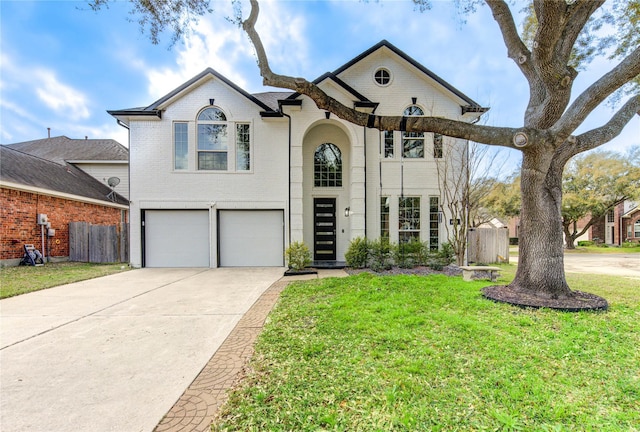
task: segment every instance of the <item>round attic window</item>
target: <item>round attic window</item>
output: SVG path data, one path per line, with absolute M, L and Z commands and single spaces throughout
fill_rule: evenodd
M 374 76 L 375 81 L 379 85 L 384 86 L 388 85 L 391 81 L 391 75 L 389 71 L 384 68 L 380 68 L 375 71 Z

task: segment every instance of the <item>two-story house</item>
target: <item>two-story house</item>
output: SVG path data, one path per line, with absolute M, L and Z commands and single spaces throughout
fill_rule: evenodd
M 109 111 L 130 134 L 131 265 L 138 267 L 284 266 L 284 249 L 293 241 L 303 241 L 311 248 L 315 264 L 342 262 L 351 239 L 360 236 L 374 239 L 385 235 L 393 242 L 421 239 L 435 249 L 448 240 L 443 224 L 450 220 L 439 185 L 436 162 L 455 153 L 457 171 L 465 170 L 466 141 L 428 133 L 384 132 L 354 125 L 317 108 L 310 98 L 291 92 L 248 93 L 212 69 L 208 69 L 147 107 Z M 325 92 L 348 106 L 381 115 L 436 116 L 474 123 L 486 110 L 388 42 L 384 40 L 337 69 L 314 80 Z

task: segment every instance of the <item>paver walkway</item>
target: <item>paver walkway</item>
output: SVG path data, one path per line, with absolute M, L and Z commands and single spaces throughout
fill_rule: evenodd
M 267 316 L 277 301 L 280 294 L 291 281 L 330 277 L 343 277 L 348 276 L 343 270 L 319 270 L 317 275 L 307 275 L 282 278 L 269 287 L 243 317 L 192 383 L 157 426 L 154 432 L 166 432 L 209 431 L 213 420 L 218 411 L 227 399 L 227 391 L 233 387 L 240 379 L 243 368 L 252 355 L 255 341 L 261 331 Z

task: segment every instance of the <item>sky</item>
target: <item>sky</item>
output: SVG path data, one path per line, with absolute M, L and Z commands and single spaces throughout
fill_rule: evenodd
M 127 132 L 105 111 L 147 106 L 210 66 L 250 93 L 273 90 L 262 86 L 252 47 L 243 32 L 224 18 L 233 14 L 228 0 L 211 0 L 215 13 L 202 18 L 187 38 L 171 46 L 171 34 L 162 35 L 159 45 L 153 45 L 130 14 L 128 1 L 112 1 L 108 8 L 94 13 L 84 1 L 0 1 L 0 143 L 5 144 L 46 138 L 50 127 L 52 136 L 64 135 L 70 138 L 114 139 L 128 147 Z M 499 30 L 486 5 L 469 15 L 457 14 L 453 0 L 434 0 L 432 9 L 420 14 L 408 0 L 340 1 L 268 0 L 262 2 L 258 26 L 273 70 L 278 73 L 314 79 L 336 69 L 383 39 L 387 40 L 481 105 L 492 109 L 482 118 L 486 125 L 521 127 L 528 96 L 527 82 L 507 55 Z M 640 116 L 635 116 L 618 137 L 600 148 L 622 152 L 640 143 Z M 574 85 L 574 97 L 614 66 L 613 62 L 600 58 L 580 73 Z M 586 120 L 579 132 L 604 124 L 614 112 L 612 107 L 603 105 Z M 520 6 L 515 6 L 516 22 L 521 23 Z

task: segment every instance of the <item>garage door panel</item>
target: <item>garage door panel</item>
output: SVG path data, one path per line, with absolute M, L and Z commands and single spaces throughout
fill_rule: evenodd
M 260 210 L 256 211 L 230 210 L 220 210 L 219 215 L 219 243 L 220 265 L 224 267 L 245 266 L 284 266 L 283 218 L 284 212 L 280 210 Z
M 145 215 L 145 267 L 210 267 L 210 245 L 209 212 L 205 210 L 146 210 Z

